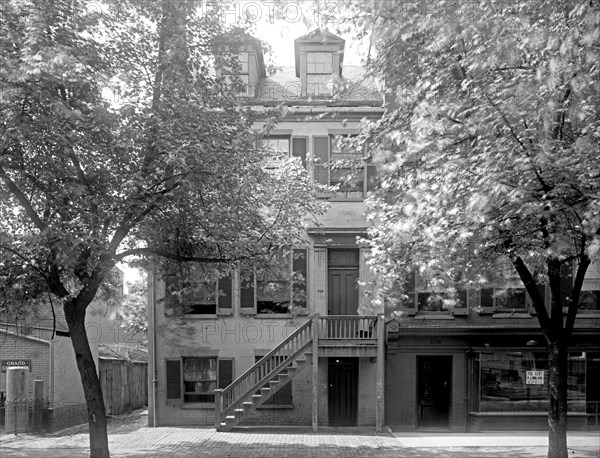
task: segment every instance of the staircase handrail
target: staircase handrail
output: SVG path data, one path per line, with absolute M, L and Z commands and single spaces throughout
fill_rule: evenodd
M 236 408 L 240 405 L 259 389 L 275 378 L 282 369 L 290 365 L 296 358 L 302 354 L 307 347 L 312 341 L 312 333 L 309 332 L 312 326 L 312 320 L 308 320 L 247 370 L 224 389 L 215 391 L 221 402 L 225 400 L 227 395 L 231 392 L 246 379 L 256 372 L 273 356 L 277 356 L 280 350 L 281 350 L 303 332 L 307 331 L 307 340 L 297 348 L 292 348 L 290 354 L 282 355 L 286 357 L 267 374 L 262 377 L 258 383 L 254 384 L 242 394 L 234 401 L 227 405 L 223 405 L 218 410 L 223 414 Z

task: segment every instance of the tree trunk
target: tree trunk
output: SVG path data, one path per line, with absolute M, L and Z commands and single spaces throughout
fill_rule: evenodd
M 65 315 L 69 329 L 71 341 L 74 349 L 77 365 L 81 379 L 87 406 L 89 430 L 90 450 L 90 458 L 109 458 L 108 438 L 105 407 L 99 379 L 85 328 L 85 313 L 86 307 L 75 299 L 64 305 Z
M 547 348 L 548 354 L 549 388 L 549 407 L 548 412 L 549 434 L 549 439 L 548 458 L 567 458 L 568 454 L 567 445 L 567 413 L 568 409 L 567 396 L 567 384 L 568 362 L 566 344 L 558 340 L 549 343 Z

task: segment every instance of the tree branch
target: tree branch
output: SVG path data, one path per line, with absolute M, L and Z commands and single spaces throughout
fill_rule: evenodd
M 23 192 L 19 188 L 11 179 L 6 172 L 1 166 L 0 169 L 0 176 L 6 184 L 9 190 L 17 199 L 34 225 L 41 231 L 46 230 L 47 226 L 46 225 L 37 214 L 33 207 Z

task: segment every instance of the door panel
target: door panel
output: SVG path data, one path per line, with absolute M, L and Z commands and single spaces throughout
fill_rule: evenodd
M 328 309 L 330 315 L 356 315 L 358 306 L 358 268 L 333 268 L 328 270 Z
M 357 426 L 358 399 L 358 358 L 329 358 L 328 379 L 328 392 L 329 424 L 332 426 Z
M 417 356 L 417 367 L 418 381 L 417 392 L 418 396 L 417 401 L 417 426 L 424 427 L 436 427 L 445 428 L 449 426 L 449 420 L 451 396 L 452 356 Z

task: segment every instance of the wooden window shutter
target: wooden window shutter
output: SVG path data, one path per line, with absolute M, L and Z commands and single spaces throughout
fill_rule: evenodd
M 480 292 L 478 289 L 472 288 L 467 288 L 467 295 L 468 299 L 467 306 L 469 310 L 471 309 L 475 310 L 480 308 L 481 303 L 481 299 Z
M 292 283 L 293 304 L 300 309 L 301 312 L 306 312 L 307 308 L 307 249 L 293 249 L 293 256 L 292 266 L 293 274 L 293 285 Z
M 544 307 L 548 307 L 548 302 L 546 296 L 546 285 L 544 284 L 537 284 L 537 289 L 544 303 Z M 527 296 L 529 304 L 530 304 L 530 313 L 535 315 L 537 313 L 533 304 L 533 300 L 529 297 L 529 293 Z
M 329 136 L 315 136 L 313 139 L 315 165 L 314 174 L 315 181 L 322 184 L 329 185 L 329 152 L 330 140 Z
M 573 281 L 573 275 L 574 267 L 572 262 L 568 262 L 561 265 L 560 274 L 560 296 L 562 307 L 568 307 L 570 303 L 570 299 L 572 295 Z
M 457 291 L 457 303 L 452 311 L 453 315 L 468 315 L 469 311 L 468 289 L 464 288 L 459 288 Z
M 218 291 L 217 312 L 222 315 L 232 315 L 232 279 L 230 275 L 219 278 L 218 283 Z
M 255 273 L 250 271 L 240 272 L 240 309 L 243 314 L 256 314 L 255 288 Z
M 403 293 L 407 298 L 403 300 L 403 304 L 404 310 L 407 315 L 415 315 L 416 313 L 415 295 L 416 283 L 416 272 L 412 269 L 407 275 L 404 282 Z
M 305 169 L 307 165 L 306 159 L 307 161 L 308 141 L 308 137 L 292 137 L 292 156 L 300 158 L 302 164 Z
M 375 189 L 376 181 L 377 171 L 375 166 L 368 163 L 367 162 L 366 171 L 366 185 L 367 191 L 369 191 Z
M 480 291 L 480 303 L 481 311 L 484 312 L 489 313 L 493 312 L 494 308 L 494 301 L 493 296 L 494 292 L 494 288 L 489 287 L 487 288 L 482 288 Z
M 225 388 L 230 385 L 233 381 L 234 377 L 233 366 L 233 359 L 218 359 L 218 387 L 221 389 Z
M 166 359 L 166 400 L 168 405 L 180 405 L 182 402 L 182 393 L 181 360 L 179 359 Z

